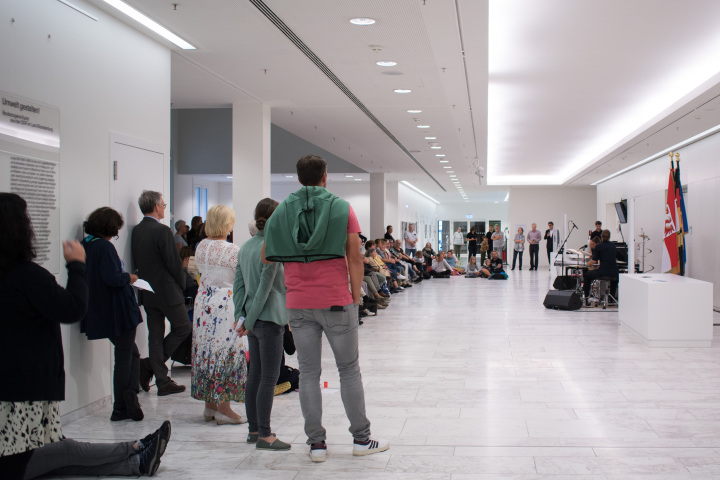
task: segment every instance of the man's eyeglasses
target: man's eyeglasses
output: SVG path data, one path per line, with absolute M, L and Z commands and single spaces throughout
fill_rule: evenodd
M 165 208 L 168 206 L 164 203 L 158 203 L 160 204 L 156 204 L 163 207 L 164 208 Z

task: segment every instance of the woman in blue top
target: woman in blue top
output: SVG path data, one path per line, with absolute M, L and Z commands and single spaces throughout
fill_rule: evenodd
M 84 223 L 84 230 L 87 235 L 82 241 L 87 257 L 86 264 L 90 296 L 87 314 L 81 323 L 81 329 L 90 340 L 108 338 L 115 348 L 114 353 L 115 361 L 113 377 L 114 403 L 110 421 L 118 421 L 128 419 L 139 421 L 145 418 L 138 401 L 140 356 L 135 340 L 136 328 L 143 320 L 131 285 L 139 278 L 135 275 L 124 272 L 122 263 L 113 244 L 109 240 L 117 235 L 124 224 L 122 217 L 118 212 L 108 207 L 101 207 L 92 212 Z
M 275 388 L 279 375 L 283 352 L 284 327 L 288 323 L 285 297 L 286 289 L 282 263 L 276 262 L 264 264 L 262 260 L 262 250 L 265 239 L 265 225 L 279 203 L 267 197 L 257 204 L 254 214 L 257 229 L 257 233 L 241 247 L 238 258 L 233 291 L 233 299 L 235 310 L 236 329 L 239 335 L 248 335 L 249 351 L 250 357 L 245 396 L 246 412 L 249 426 L 248 443 L 255 443 L 257 450 L 290 451 L 291 445 L 276 438 L 270 427 L 270 420 Z
M 514 270 L 516 265 L 516 261 L 519 255 L 519 270 L 522 270 L 522 264 L 523 256 L 525 241 L 525 237 L 523 228 L 519 226 L 517 233 L 514 238 L 513 261 L 511 270 Z

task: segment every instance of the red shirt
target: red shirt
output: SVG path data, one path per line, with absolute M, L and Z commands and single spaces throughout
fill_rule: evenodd
M 286 308 L 299 309 L 326 309 L 332 306 L 343 306 L 354 303 L 350 289 L 349 276 L 346 258 L 329 259 L 309 263 L 295 262 L 288 262 L 284 264 L 285 282 L 287 288 L 286 299 Z M 347 233 L 360 233 L 360 226 L 353 208 L 349 206 Z

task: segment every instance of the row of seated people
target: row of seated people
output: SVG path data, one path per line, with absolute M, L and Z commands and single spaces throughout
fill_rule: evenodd
M 466 269 L 458 267 L 456 257 L 451 249 L 447 253 L 440 251 L 436 254 L 432 248 L 431 244 L 428 242 L 421 252 L 417 252 L 418 258 L 421 254 L 425 261 L 427 268 L 431 268 L 430 274 L 435 277 L 442 278 L 448 278 L 453 275 L 464 275 L 469 278 L 507 279 L 507 275 L 504 270 L 503 262 L 496 251 L 492 251 L 489 258 L 486 259 L 484 265 L 478 265 L 477 258 L 473 255 L 469 257 L 469 261 Z

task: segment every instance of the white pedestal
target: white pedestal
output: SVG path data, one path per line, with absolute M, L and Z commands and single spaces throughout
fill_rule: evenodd
M 653 347 L 710 347 L 713 335 L 713 287 L 712 283 L 670 274 L 639 274 L 633 275 L 621 274 L 619 288 L 621 295 L 619 303 L 619 316 L 621 324 L 644 340 L 647 345 Z

